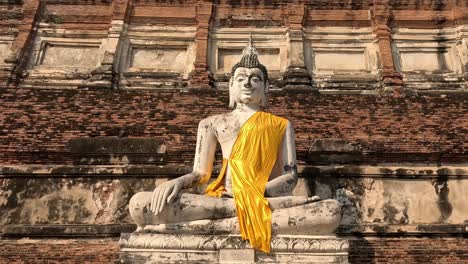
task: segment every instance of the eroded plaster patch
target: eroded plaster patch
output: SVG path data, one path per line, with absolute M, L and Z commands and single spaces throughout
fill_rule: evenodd
M 65 224 L 70 223 L 92 223 L 95 216 L 98 210 L 93 200 L 93 192 L 84 186 L 68 186 L 64 185 L 60 190 L 53 191 L 38 198 L 29 198 L 24 200 L 20 215 L 20 221 L 25 224 L 34 224 L 57 223 Z
M 446 222 L 452 224 L 468 223 L 468 213 L 466 212 L 467 208 L 468 186 L 468 180 L 459 179 L 455 180 L 448 180 L 447 187 L 449 191 L 447 197 L 452 207 L 451 215 L 447 218 Z

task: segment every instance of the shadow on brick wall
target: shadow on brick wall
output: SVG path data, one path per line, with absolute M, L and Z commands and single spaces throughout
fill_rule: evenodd
M 375 252 L 371 243 L 369 243 L 366 239 L 357 237 L 359 238 L 349 239 L 349 263 L 352 264 L 376 263 L 375 260 Z

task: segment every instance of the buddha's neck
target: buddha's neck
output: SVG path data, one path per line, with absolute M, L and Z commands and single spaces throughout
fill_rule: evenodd
M 235 111 L 239 112 L 243 112 L 247 113 L 252 112 L 256 112 L 261 111 L 261 107 L 257 104 L 249 104 L 239 103 L 240 102 L 236 103 L 236 107 Z

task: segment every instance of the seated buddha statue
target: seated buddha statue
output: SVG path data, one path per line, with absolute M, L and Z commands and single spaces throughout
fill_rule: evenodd
M 248 241 L 253 248 L 266 252 L 270 252 L 270 241 L 272 235 L 282 234 L 327 235 L 334 232 L 341 220 L 341 205 L 335 200 L 321 200 L 317 197 L 291 196 L 298 180 L 297 166 L 293 125 L 286 119 L 263 111 L 267 103 L 268 83 L 268 73 L 266 67 L 259 62 L 257 51 L 251 40 L 243 51 L 241 60 L 233 66 L 229 84 L 230 106 L 234 111 L 224 114 L 211 116 L 201 120 L 198 127 L 197 142 L 192 172 L 158 185 L 153 192 L 140 192 L 133 196 L 129 204 L 130 214 L 138 226 L 138 230 L 165 233 L 207 234 L 240 233 L 243 239 Z M 221 171 L 218 177 L 207 186 L 203 194 L 191 193 L 188 189 L 197 184 L 204 184 L 210 180 L 218 141 L 220 143 L 223 159 Z

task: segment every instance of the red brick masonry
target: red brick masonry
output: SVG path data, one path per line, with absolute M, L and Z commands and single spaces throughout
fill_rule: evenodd
M 0 89 L 0 163 L 5 164 L 49 163 L 54 164 L 72 163 L 68 145 L 69 139 L 81 137 L 112 136 L 154 138 L 162 140 L 166 143 L 169 163 L 191 163 L 193 158 L 197 125 L 202 118 L 211 115 L 228 112 L 227 106 L 228 98 L 227 92 L 209 93 L 196 93 L 172 91 L 168 92 L 145 90 L 134 91 L 128 90 L 52 90 L 30 89 Z M 295 127 L 298 159 L 305 160 L 309 146 L 315 139 L 336 138 L 360 145 L 363 150 L 381 153 L 379 162 L 390 162 L 413 161 L 412 157 L 421 153 L 429 155 L 425 161 L 454 163 L 466 161 L 466 154 L 468 127 L 468 94 L 426 96 L 399 98 L 357 95 L 315 95 L 310 93 L 276 92 L 270 96 L 270 106 L 267 111 L 288 118 Z M 443 160 L 440 160 L 440 153 L 444 153 Z
M 461 238 L 382 238 L 376 239 L 350 238 L 349 262 L 353 264 L 376 263 L 409 264 L 413 263 L 456 264 L 468 263 L 468 240 Z M 118 259 L 119 253 L 118 240 L 114 238 L 104 239 L 42 239 L 0 240 L 0 263 L 115 263 Z

